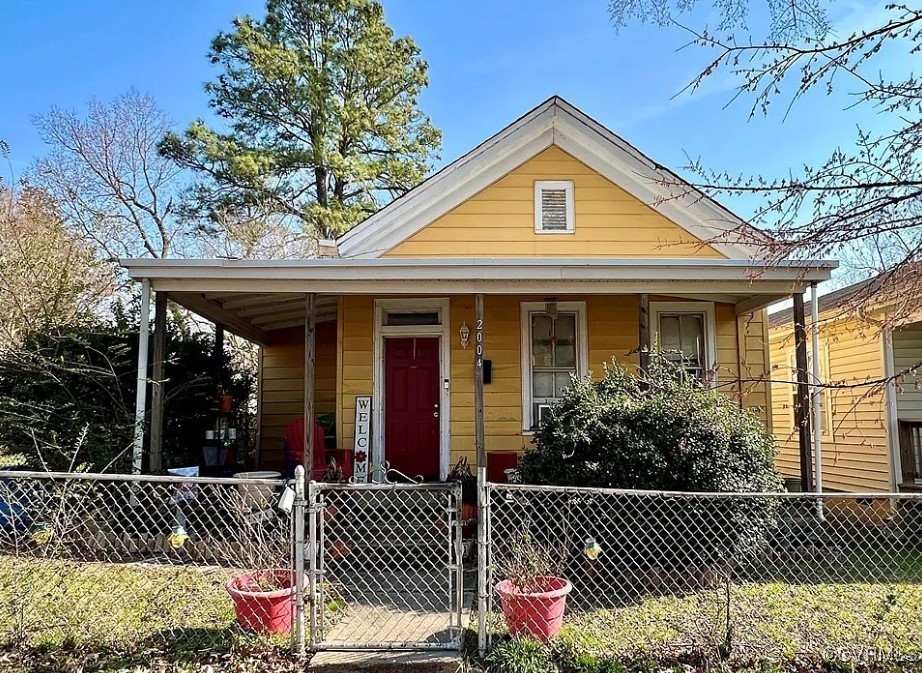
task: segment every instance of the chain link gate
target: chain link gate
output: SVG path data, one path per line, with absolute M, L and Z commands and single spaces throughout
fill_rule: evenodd
M 311 649 L 460 649 L 463 580 L 460 518 L 461 483 L 391 484 L 342 484 L 311 482 L 308 495 L 309 540 L 317 542 L 309 551 L 309 632 Z

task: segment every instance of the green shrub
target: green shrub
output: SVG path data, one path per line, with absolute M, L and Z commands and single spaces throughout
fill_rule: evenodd
M 575 379 L 535 435 L 536 449 L 525 453 L 520 470 L 528 483 L 707 492 L 755 492 L 780 490 L 780 480 L 774 470 L 775 443 L 761 421 L 731 398 L 681 375 L 673 364 L 653 352 L 648 375 L 641 377 L 632 375 L 616 363 L 608 367 L 602 380 Z
M 129 468 L 135 425 L 138 332 L 137 313 L 117 310 L 110 319 L 91 318 L 26 335 L 17 348 L 0 352 L 0 451 L 18 456 L 32 468 L 56 470 L 124 471 Z M 212 427 L 213 415 L 209 410 L 216 392 L 212 336 L 201 331 L 185 329 L 175 321 L 169 320 L 166 344 L 163 467 L 201 464 L 205 431 Z M 239 403 L 233 421 L 238 429 L 239 443 L 245 447 L 253 424 L 248 402 L 255 388 L 252 374 L 235 371 L 227 354 L 219 366 L 227 389 Z
M 731 398 L 684 376 L 659 353 L 651 353 L 649 372 L 644 377 L 633 376 L 614 362 L 601 380 L 575 379 L 535 435 L 535 449 L 525 452 L 520 469 L 524 483 L 695 492 L 777 492 L 782 486 L 772 464 L 776 446 L 761 421 Z M 560 512 L 582 511 L 565 523 L 572 532 L 606 541 L 609 556 L 636 567 L 666 569 L 671 567 L 715 570 L 735 556 L 761 543 L 774 521 L 775 504 L 771 499 L 695 498 L 678 499 L 660 496 L 614 495 L 600 500 L 591 509 L 583 498 L 581 509 L 572 507 L 571 496 L 563 495 L 555 506 Z
M 553 660 L 552 651 L 547 645 L 528 639 L 513 639 L 496 644 L 486 657 L 489 673 L 558 673 L 559 669 Z

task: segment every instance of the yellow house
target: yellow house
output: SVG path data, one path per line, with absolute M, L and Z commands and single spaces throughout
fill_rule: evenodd
M 916 372 L 922 362 L 922 322 L 905 311 L 874 301 L 880 279 L 876 278 L 843 288 L 818 298 L 819 352 L 819 374 L 823 387 L 819 397 L 822 476 L 823 489 L 850 492 L 922 491 L 922 371 Z M 792 478 L 801 474 L 801 460 L 792 384 L 795 367 L 791 309 L 769 315 L 772 374 L 772 430 L 781 448 L 776 462 L 781 473 Z M 855 302 L 871 306 L 861 311 L 851 310 Z M 815 456 L 809 462 L 815 479 Z M 812 329 L 812 321 L 807 317 L 807 328 Z M 896 314 L 910 317 L 895 320 Z
M 546 406 L 558 398 L 572 375 L 598 375 L 611 357 L 632 366 L 639 363 L 638 352 L 654 340 L 682 352 L 685 366 L 770 421 L 766 306 L 828 278 L 834 263 L 821 261 L 766 262 L 749 242 L 762 235 L 562 99 L 554 96 L 372 216 L 335 242 L 323 242 L 323 258 L 288 261 L 206 260 L 127 260 L 129 275 L 161 294 L 261 346 L 259 386 L 260 464 L 282 466 L 286 427 L 299 418 L 335 413 L 335 445 L 342 449 L 367 448 L 372 467 L 383 465 L 429 479 L 443 478 L 460 457 L 475 462 L 480 442 L 488 455 L 515 454 L 526 448 Z

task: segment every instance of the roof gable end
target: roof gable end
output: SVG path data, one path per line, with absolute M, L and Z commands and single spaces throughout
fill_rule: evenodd
M 541 104 L 470 152 L 447 166 L 355 227 L 337 241 L 340 256 L 358 258 L 379 257 L 539 153 L 552 146 L 557 146 L 684 229 L 700 241 L 714 241 L 711 246 L 730 259 L 752 259 L 758 256 L 758 247 L 732 238 L 733 232 L 745 229 L 750 240 L 756 230 L 712 199 L 693 188 L 673 173 L 656 164 L 621 138 L 562 99 L 555 96 Z

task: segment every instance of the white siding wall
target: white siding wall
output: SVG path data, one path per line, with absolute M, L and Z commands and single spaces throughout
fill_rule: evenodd
M 918 365 L 922 360 L 922 323 L 916 323 L 893 332 L 894 366 L 896 372 Z M 922 368 L 916 375 L 908 374 L 903 378 L 903 389 L 897 400 L 898 418 L 905 420 L 917 420 L 922 421 L 922 389 L 916 389 L 916 379 L 922 385 Z

